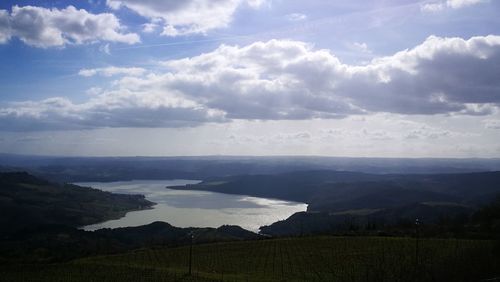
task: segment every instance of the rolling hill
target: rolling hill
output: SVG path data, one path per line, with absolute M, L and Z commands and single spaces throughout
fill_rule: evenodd
M 76 185 L 52 183 L 24 172 L 0 173 L 0 225 L 4 227 L 0 232 L 0 238 L 26 229 L 31 229 L 41 225 L 56 224 L 77 227 L 122 217 L 129 211 L 149 208 L 155 204 L 147 200 L 141 195 L 133 195 L 115 194 L 87 187 L 81 187 Z

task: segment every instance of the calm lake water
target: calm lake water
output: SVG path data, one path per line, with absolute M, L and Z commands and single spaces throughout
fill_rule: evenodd
M 185 191 L 168 189 L 164 187 L 199 183 L 199 181 L 189 180 L 139 180 L 107 183 L 95 182 L 75 183 L 81 186 L 88 186 L 111 192 L 127 194 L 143 194 L 147 199 L 156 203 L 153 209 L 129 212 L 122 218 L 92 225 L 84 226 L 84 230 L 96 230 L 102 228 L 112 228 L 145 225 L 157 221 L 163 221 L 179 227 L 218 227 L 225 224 L 238 225 L 246 229 L 258 232 L 258 228 L 263 225 L 268 225 L 279 220 L 285 219 L 294 213 L 306 210 L 307 204 L 280 200 L 200 191 Z

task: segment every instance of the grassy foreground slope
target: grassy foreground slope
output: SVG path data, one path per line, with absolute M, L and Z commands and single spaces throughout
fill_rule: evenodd
M 490 241 L 443 239 L 427 239 L 419 240 L 418 252 L 415 238 L 347 237 L 322 236 L 318 237 L 288 238 L 198 245 L 193 245 L 192 275 L 188 276 L 189 247 L 144 249 L 118 255 L 90 257 L 62 264 L 38 265 L 0 265 L 0 281 L 139 281 L 480 281 L 500 276 L 500 263 L 498 242 Z

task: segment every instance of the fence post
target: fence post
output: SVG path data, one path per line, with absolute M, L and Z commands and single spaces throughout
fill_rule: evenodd
M 420 222 L 418 218 L 416 218 L 415 223 L 415 264 L 415 277 L 417 278 L 417 282 L 419 280 L 418 276 L 419 272 L 419 233 Z
M 191 276 L 192 272 L 192 251 L 194 235 L 191 232 L 190 236 L 190 240 L 189 257 L 189 276 Z

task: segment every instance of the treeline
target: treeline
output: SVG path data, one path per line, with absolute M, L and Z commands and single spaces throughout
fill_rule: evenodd
M 481 207 L 475 211 L 464 213 L 459 210 L 454 214 L 449 212 L 449 208 L 445 209 L 446 213 L 442 213 L 438 218 L 435 214 L 429 215 L 430 221 L 425 220 L 425 210 L 429 213 L 436 213 L 436 208 L 427 209 L 426 204 L 418 204 L 388 211 L 366 215 L 361 215 L 318 212 L 305 212 L 297 213 L 285 220 L 276 222 L 268 226 L 261 227 L 261 232 L 273 236 L 301 236 L 317 234 L 349 235 L 362 236 L 414 236 L 418 231 L 422 237 L 485 239 L 500 240 L 500 195 L 494 201 Z M 408 210 L 414 212 L 409 214 Z

